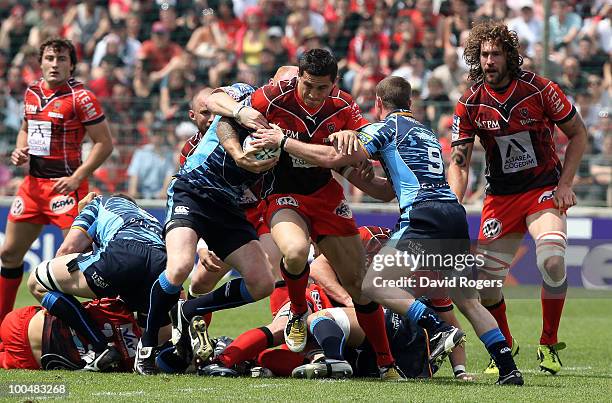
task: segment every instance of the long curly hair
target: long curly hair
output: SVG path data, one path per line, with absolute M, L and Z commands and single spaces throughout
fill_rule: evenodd
M 504 23 L 499 21 L 488 20 L 478 24 L 473 27 L 465 44 L 465 48 L 463 56 L 466 63 L 469 67 L 469 72 L 468 79 L 476 82 L 484 80 L 484 73 L 481 66 L 480 57 L 481 47 L 484 42 L 492 41 L 501 44 L 503 51 L 506 52 L 508 72 L 513 79 L 519 76 L 523 62 L 523 58 L 519 53 L 519 41 L 517 33 L 508 29 Z

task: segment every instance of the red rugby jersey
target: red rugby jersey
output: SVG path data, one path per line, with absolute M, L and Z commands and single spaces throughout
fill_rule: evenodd
M 316 111 L 308 108 L 299 97 L 297 90 L 297 77 L 294 79 L 264 86 L 259 89 L 251 95 L 251 106 L 263 114 L 269 122 L 278 125 L 287 136 L 307 143 L 322 144 L 329 134 L 342 130 L 356 130 L 370 123 L 362 115 L 360 109 L 351 96 L 334 86 L 330 94 Z M 283 153 L 274 171 L 275 179 L 273 187 L 273 193 L 280 194 L 291 193 L 308 195 L 316 191 L 326 184 L 331 179 L 331 170 L 314 166 L 301 159 L 291 156 L 287 153 Z
M 562 166 L 556 153 L 553 135 L 554 125 L 569 121 L 577 111 L 556 83 L 528 71 L 523 71 L 518 79 L 512 81 L 504 92 L 498 93 L 485 83 L 479 82 L 467 90 L 457 104 L 453 121 L 452 134 L 452 146 L 472 142 L 477 135 L 486 151 L 486 165 L 487 193 L 497 195 L 514 194 L 545 186 L 558 184 Z
M 86 126 L 98 123 L 104 120 L 105 116 L 97 99 L 93 93 L 85 88 L 82 83 L 70 78 L 65 84 L 53 90 L 46 89 L 41 78 L 26 89 L 24 100 L 25 105 L 24 117 L 28 125 L 28 134 L 27 143 L 29 147 L 30 161 L 30 175 L 42 178 L 57 178 L 71 175 L 81 164 L 81 147 L 86 131 Z

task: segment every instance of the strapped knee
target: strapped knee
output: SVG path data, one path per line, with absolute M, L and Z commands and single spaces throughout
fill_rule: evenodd
M 45 260 L 36 267 L 34 272 L 37 283 L 48 291 L 56 291 L 63 292 L 57 281 L 54 276 L 52 271 L 50 268 L 50 260 Z
M 510 253 L 501 252 L 483 249 L 478 249 L 477 253 L 482 255 L 482 266 L 477 269 L 492 276 L 501 277 L 505 278 L 509 272 L 510 267 L 514 255 Z
M 558 231 L 551 231 L 539 235 L 536 239 L 536 250 L 537 266 L 542 275 L 544 283 L 552 287 L 557 287 L 562 285 L 566 281 L 565 262 L 565 253 L 567 245 L 566 233 Z M 551 278 L 545 266 L 547 260 L 554 256 L 560 256 L 563 260 L 563 276 L 560 280 L 556 281 Z

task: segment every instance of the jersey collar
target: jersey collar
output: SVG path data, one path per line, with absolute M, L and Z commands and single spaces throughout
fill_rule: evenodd
M 498 103 L 503 104 L 508 100 L 515 90 L 519 80 L 512 79 L 508 86 L 504 90 L 503 92 L 498 92 L 487 84 L 488 83 L 484 82 L 484 87 L 491 97 L 497 101 Z
M 393 114 L 397 114 L 402 116 L 406 116 L 412 118 L 413 118 L 413 116 L 412 112 L 408 109 L 395 109 L 390 112 L 387 117 L 388 117 Z

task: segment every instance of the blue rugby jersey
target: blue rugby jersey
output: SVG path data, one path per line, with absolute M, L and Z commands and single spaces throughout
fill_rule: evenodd
M 217 115 L 196 148 L 187 158 L 184 164 L 176 175 L 176 179 L 187 183 L 212 195 L 219 195 L 224 199 L 236 203 L 242 199 L 246 190 L 261 178 L 262 174 L 256 174 L 245 170 L 237 166 L 234 160 L 226 152 L 219 142 L 216 132 L 217 127 L 221 117 Z M 248 98 L 256 89 L 248 84 L 237 83 L 227 87 L 222 87 L 223 91 L 239 102 L 248 103 Z M 247 133 L 246 129 L 240 137 L 241 142 Z M 172 193 L 172 184 L 167 192 Z
M 127 199 L 119 197 L 98 196 L 83 209 L 72 224 L 72 228 L 80 228 L 88 234 L 99 248 L 104 249 L 112 240 L 135 240 L 151 246 L 165 248 L 162 236 L 162 227 L 158 220 L 150 214 Z
M 360 130 L 359 139 L 369 156 L 375 159 L 379 159 L 393 187 L 401 209 L 401 220 L 409 220 L 409 212 L 414 204 L 425 201 L 457 201 L 446 180 L 444 165 L 440 143 L 432 131 L 413 118 L 410 112 L 406 110 L 397 110 L 390 113 L 383 121 L 369 125 Z

